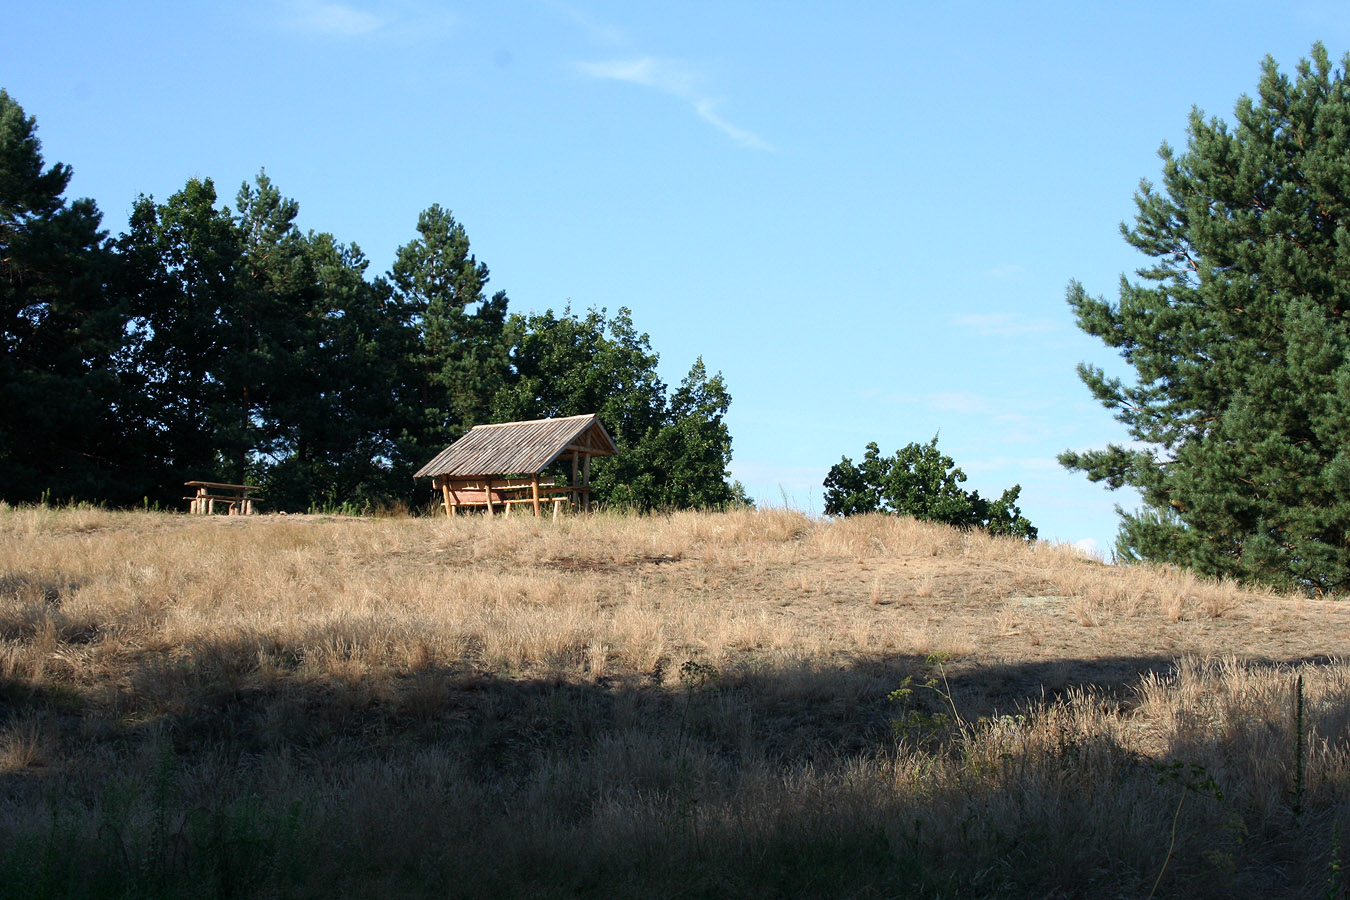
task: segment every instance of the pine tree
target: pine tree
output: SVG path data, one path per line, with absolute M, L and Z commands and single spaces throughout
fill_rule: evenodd
M 177 504 L 184 479 L 231 480 L 242 478 L 252 440 L 241 420 L 239 391 L 225 376 L 241 340 L 236 302 L 244 244 L 229 208 L 217 208 L 217 195 L 211 180 L 193 179 L 161 205 L 143 195 L 134 204 L 128 231 L 117 240 L 121 277 L 119 285 L 132 313 L 126 351 L 129 380 L 134 377 L 139 400 L 130 411 L 139 422 L 138 431 L 154 435 L 142 463 L 156 474 L 158 500 Z
M 117 365 L 126 314 L 108 288 L 113 258 L 105 251 L 101 215 L 91 199 L 68 202 L 63 197 L 72 173 L 69 166 L 57 164 L 45 168 L 35 122 L 4 90 L 0 90 L 0 499 L 32 500 L 44 495 L 125 502 L 139 496 L 140 483 L 130 462 L 118 414 L 124 395 Z
M 324 303 L 307 242 L 295 222 L 299 212 L 298 202 L 283 195 L 263 170 L 252 185 L 243 183 L 236 195 L 235 223 L 243 251 L 236 275 L 229 317 L 232 351 L 221 360 L 219 375 L 234 413 L 217 435 L 223 447 L 230 447 L 232 471 L 253 471 L 256 477 L 294 455 L 310 459 L 315 420 L 324 417 L 325 378 L 328 360 L 319 343 L 318 312 Z M 288 509 L 302 502 L 298 496 L 284 504 Z
M 327 233 L 309 233 L 305 247 L 315 281 L 315 304 L 308 317 L 309 332 L 303 352 L 303 368 L 310 395 L 295 402 L 295 452 L 269 473 L 269 483 L 279 498 L 294 492 L 293 505 L 342 502 L 359 506 L 411 499 L 413 467 L 396 459 L 397 396 L 401 374 L 399 351 L 406 346 L 406 329 L 393 310 L 390 285 L 382 278 L 366 281 L 367 259 L 358 246 L 342 244 Z
M 157 435 L 145 457 L 148 467 L 158 452 L 161 492 L 174 502 L 186 477 L 261 482 L 269 509 L 304 510 L 317 504 L 370 503 L 407 498 L 411 492 L 411 469 L 396 467 L 392 440 L 401 354 L 407 347 L 408 331 L 391 305 L 389 284 L 364 279 L 367 263 L 359 248 L 338 243 L 330 234 L 301 234 L 296 224 L 299 209 L 263 172 L 237 194 L 237 212 L 219 207 L 212 182 L 192 180 L 163 205 L 143 196 L 134 207 L 130 231 L 119 242 L 126 293 L 135 299 L 128 368 L 140 381 L 146 430 Z
M 1119 351 L 1136 375 L 1131 384 L 1084 364 L 1078 372 L 1093 394 L 1127 426 L 1131 445 L 1060 455 L 1062 463 L 1113 489 L 1128 485 L 1141 491 L 1144 507 L 1123 517 L 1117 550 L 1123 555 L 1191 566 L 1199 571 L 1324 592 L 1350 586 L 1350 235 L 1350 56 L 1334 69 L 1320 43 L 1291 80 L 1267 57 L 1257 97 L 1238 100 L 1233 127 L 1193 111 L 1184 153 L 1162 146 L 1162 189 L 1141 183 L 1133 227 L 1121 226 L 1126 241 L 1152 259 L 1133 282 L 1122 277 L 1117 302 L 1091 297 L 1079 283 L 1071 283 L 1067 298 L 1081 328 Z
M 454 440 L 474 425 L 488 422 L 493 395 L 503 385 L 508 369 L 508 340 L 505 329 L 508 300 L 504 291 L 486 297 L 489 269 L 471 254 L 467 233 L 449 211 L 435 204 L 420 214 L 417 226 L 419 237 L 399 249 L 390 275 L 399 316 L 412 327 L 414 340 L 408 349 L 407 382 L 412 390 L 404 402 L 409 423 L 405 452 L 415 456 Z

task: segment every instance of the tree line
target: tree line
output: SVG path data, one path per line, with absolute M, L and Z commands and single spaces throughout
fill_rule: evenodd
M 725 506 L 749 501 L 728 475 L 731 439 L 724 420 L 731 399 L 720 374 L 709 374 L 700 358 L 673 390 L 661 380 L 649 336 L 636 330 L 628 310 L 522 314 L 509 312 L 506 292 L 488 293 L 489 269 L 473 255 L 465 228 L 437 204 L 420 213 L 414 238 L 399 248 L 389 273 L 373 276 L 358 245 L 296 226 L 298 207 L 263 172 L 224 206 L 210 178 L 194 178 L 161 203 L 144 194 L 136 200 L 125 233 L 109 236 L 92 199 L 66 200 L 70 166 L 44 163 L 34 118 L 0 91 L 0 500 L 79 499 L 118 505 L 178 505 L 187 479 L 262 484 L 269 509 L 282 510 L 418 503 L 412 472 L 475 424 L 597 412 L 621 451 L 617 458 L 596 460 L 594 498 L 637 509 Z
M 624 453 L 599 469 L 597 495 L 635 507 L 727 505 L 744 496 L 728 479 L 727 388 L 698 361 L 673 392 L 656 376 L 656 355 L 626 313 L 509 315 L 504 293 L 487 294 L 488 270 L 472 256 L 463 228 L 439 206 L 427 210 L 387 276 L 371 278 L 359 248 L 295 226 L 296 209 L 263 174 L 239 191 L 234 211 L 219 205 L 210 180 L 193 180 L 164 203 L 139 198 L 126 233 L 109 239 L 91 200 L 64 201 L 69 167 L 44 168 L 32 120 L 0 90 L 0 296 L 4 349 L 0 373 L 0 497 L 10 500 L 71 496 L 121 503 L 176 500 L 180 481 L 194 477 L 261 480 L 280 509 L 334 501 L 374 502 L 409 496 L 412 468 L 476 422 L 598 411 Z M 1162 145 L 1162 184 L 1140 183 L 1134 220 L 1121 233 L 1149 260 L 1110 302 L 1071 282 L 1067 301 L 1081 328 L 1118 352 L 1134 376 L 1127 380 L 1085 363 L 1078 373 L 1093 395 L 1126 426 L 1130 442 L 1060 455 L 1061 464 L 1111 488 L 1136 488 L 1143 505 L 1122 514 L 1117 557 L 1187 566 L 1201 572 L 1331 595 L 1350 590 L 1350 71 L 1350 55 L 1337 68 L 1319 43 L 1290 77 L 1267 57 L 1256 97 L 1240 97 L 1233 126 L 1193 111 L 1184 152 Z M 1033 538 L 1035 530 L 1020 512 L 1016 484 L 995 501 L 960 489 L 964 475 L 932 442 L 886 457 L 872 444 L 859 465 L 844 457 L 825 480 L 828 514 L 890 511 Z

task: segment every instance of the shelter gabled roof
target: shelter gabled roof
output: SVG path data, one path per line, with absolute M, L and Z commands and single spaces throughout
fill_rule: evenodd
M 577 416 L 476 426 L 420 469 L 414 477 L 445 475 L 453 477 L 479 477 L 540 473 L 570 448 L 594 456 L 617 456 L 617 448 L 595 414 Z

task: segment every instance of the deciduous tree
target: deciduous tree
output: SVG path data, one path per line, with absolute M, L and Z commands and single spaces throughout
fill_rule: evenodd
M 593 483 L 595 499 L 612 505 L 642 510 L 697 507 L 714 508 L 751 502 L 739 484 L 729 481 L 731 439 L 723 418 L 731 401 L 720 374 L 709 377 L 701 359 L 697 360 L 679 388 L 670 396 L 657 371 L 658 358 L 647 334 L 636 332 L 628 309 L 622 308 L 609 320 L 603 310 L 592 309 L 582 317 L 565 310 L 561 317 L 550 311 L 528 317 L 512 316 L 511 331 L 517 336 L 511 355 L 513 370 L 510 382 L 497 395 L 493 408 L 497 421 L 597 413 L 621 452 L 617 457 L 596 459 Z
M 962 529 L 981 528 L 992 534 L 1011 535 L 1034 540 L 1039 532 L 1022 514 L 1016 502 L 1020 495 L 1020 484 L 1005 490 L 998 500 L 991 501 L 961 487 L 967 477 L 951 458 L 937 449 L 938 437 L 926 444 L 910 443 L 891 457 L 882 457 L 876 443 L 868 443 L 861 465 L 856 465 L 846 456 L 831 469 L 824 481 L 826 515 L 850 515 L 873 512 L 883 512 L 951 525 Z

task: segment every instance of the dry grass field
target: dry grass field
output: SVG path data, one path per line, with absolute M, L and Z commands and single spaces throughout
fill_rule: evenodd
M 1256 592 L 1174 571 L 1106 566 L 1060 546 L 1032 545 L 881 516 L 825 523 L 787 510 L 568 519 L 223 517 L 0 507 L 0 897 L 1085 897 L 1347 897 L 1341 864 L 1350 830 L 1350 604 Z

